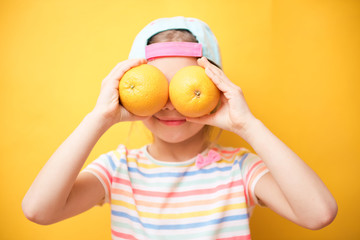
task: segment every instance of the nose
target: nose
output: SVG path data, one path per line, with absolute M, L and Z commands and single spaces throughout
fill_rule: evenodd
M 163 106 L 162 110 L 174 110 L 175 109 L 172 103 L 171 102 L 170 98 L 169 97 L 168 100 L 164 107 Z

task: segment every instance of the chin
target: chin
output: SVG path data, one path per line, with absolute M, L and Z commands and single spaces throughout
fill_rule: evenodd
M 193 123 L 187 122 L 184 124 L 180 126 L 167 126 L 163 125 L 155 120 L 145 121 L 147 120 L 143 121 L 145 126 L 152 132 L 154 139 L 157 138 L 165 142 L 170 143 L 176 144 L 177 143 L 181 143 L 188 140 L 201 134 L 201 131 L 205 125 Z
M 184 136 L 184 134 L 178 134 L 181 136 L 177 136 L 177 134 L 169 136 L 156 136 L 160 139 L 165 142 L 174 144 L 183 142 L 191 138 L 193 136 Z
M 198 135 L 201 131 L 202 127 L 200 126 L 197 127 L 193 126 L 182 126 L 184 127 L 168 128 L 162 129 L 159 131 L 152 131 L 153 135 L 163 141 L 170 143 L 180 143 L 190 139 Z

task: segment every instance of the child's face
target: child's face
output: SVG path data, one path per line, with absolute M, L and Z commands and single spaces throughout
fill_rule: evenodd
M 197 134 L 204 126 L 203 124 L 199 124 L 188 122 L 185 117 L 178 112 L 171 103 L 169 98 L 167 104 L 157 113 L 148 119 L 143 121 L 145 125 L 153 134 L 155 138 L 159 138 L 163 141 L 171 143 L 178 143 L 187 140 L 192 137 L 196 136 L 200 136 L 203 134 Z M 175 74 L 178 71 L 182 68 L 188 66 L 197 65 L 197 59 L 192 57 L 168 57 L 164 58 L 159 58 L 152 61 L 148 62 L 149 65 L 152 65 L 160 69 L 165 75 L 169 82 Z

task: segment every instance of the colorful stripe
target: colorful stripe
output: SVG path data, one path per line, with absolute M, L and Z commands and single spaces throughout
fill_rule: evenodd
M 225 222 L 240 220 L 247 219 L 248 215 L 246 214 L 229 216 L 218 219 L 213 219 L 208 221 L 202 222 L 196 222 L 184 224 L 164 224 L 160 225 L 156 224 L 146 223 L 142 221 L 137 217 L 132 216 L 126 213 L 112 210 L 111 213 L 114 217 L 115 216 L 126 218 L 136 223 L 140 224 L 145 228 L 160 230 L 180 230 L 198 228 L 211 225 L 216 225 Z
M 240 192 L 230 194 L 226 195 L 221 195 L 215 198 L 202 200 L 185 202 L 173 203 L 162 203 L 146 201 L 136 200 L 136 204 L 144 207 L 157 208 L 171 209 L 175 208 L 184 208 L 190 206 L 200 206 L 214 204 L 218 202 L 236 198 L 240 198 L 244 197 L 244 194 Z M 133 198 L 133 194 L 123 190 L 112 190 L 113 195 L 115 192 L 120 195 L 125 196 L 129 198 Z M 118 205 L 122 205 L 123 201 L 119 200 L 113 200 L 112 199 L 111 204 Z
M 120 146 L 118 150 L 103 155 L 88 166 L 85 170 L 91 172 L 103 182 L 111 200 L 112 230 L 113 239 L 165 239 L 169 238 L 173 240 L 190 239 L 235 239 L 246 240 L 250 239 L 249 220 L 248 208 L 255 204 L 255 197 L 252 190 L 259 179 L 267 170 L 263 162 L 255 155 L 245 149 L 225 148 L 218 146 L 212 149 L 218 152 L 224 158 L 201 169 L 196 168 L 194 161 L 177 164 L 173 163 L 163 164 L 151 158 L 145 147 L 133 150 L 127 150 L 124 146 Z

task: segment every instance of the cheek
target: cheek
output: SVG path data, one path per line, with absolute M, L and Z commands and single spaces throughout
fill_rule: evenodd
M 155 130 L 156 125 L 155 122 L 156 120 L 152 117 L 150 118 L 142 121 L 143 123 L 146 127 L 147 128 L 153 133 Z

